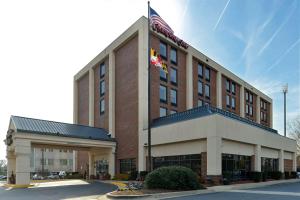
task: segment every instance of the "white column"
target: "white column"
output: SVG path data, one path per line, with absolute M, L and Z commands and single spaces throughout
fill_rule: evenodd
M 7 161 L 7 182 L 9 185 L 9 178 L 13 173 L 15 176 L 16 170 L 16 160 L 15 156 L 12 151 L 7 151 L 7 157 L 6 155 Z
M 191 53 L 187 53 L 186 60 L 186 81 L 187 79 L 186 88 L 186 102 L 187 109 L 189 109 L 193 108 L 193 64 L 192 55 Z
M 217 108 L 222 109 L 222 75 L 220 71 L 218 71 L 217 74 L 217 82 L 216 80 L 217 84 L 216 90 L 217 92 Z
M 76 163 L 77 159 L 77 151 L 75 150 L 73 150 L 73 170 L 71 171 L 76 172 L 76 168 L 77 162 Z
M 284 171 L 284 152 L 281 148 L 279 151 L 279 171 L 283 173 Z
M 31 144 L 30 140 L 20 139 L 15 139 L 15 145 L 16 165 L 16 177 L 15 175 L 16 180 L 16 184 L 23 185 L 31 184 L 30 183 L 30 164 L 31 148 Z
M 109 108 L 109 133 L 110 133 L 112 138 L 115 138 L 115 54 L 112 50 L 109 54 L 109 67 L 108 71 L 109 75 L 109 85 L 108 83 L 109 91 L 109 100 L 108 104 Z
M 245 92 L 244 86 L 241 85 L 240 88 L 240 116 L 244 118 L 245 116 L 245 102 L 244 98 L 245 94 L 244 92 Z
M 222 141 L 221 137 L 215 136 L 211 137 L 207 137 L 207 175 L 221 175 L 222 173 L 222 157 L 221 155 Z
M 89 160 L 88 158 L 89 164 L 89 180 L 91 176 L 91 175 L 95 175 L 94 170 L 94 156 L 92 152 L 88 152 L 88 156 Z
M 73 123 L 76 124 L 78 123 L 78 84 L 77 80 L 74 79 L 73 86 Z
M 143 137 L 147 134 L 140 134 L 139 139 L 139 150 L 138 165 L 138 169 L 139 173 L 141 171 L 146 171 L 146 150 L 144 146 L 144 143 L 147 143 L 147 138 Z M 147 131 L 146 129 L 145 131 Z
M 258 172 L 261 172 L 261 145 L 255 145 L 255 157 L 254 170 Z
M 257 96 L 256 103 L 256 122 L 260 124 L 260 96 Z
M 94 126 L 94 69 L 92 68 L 90 69 L 89 70 L 89 126 Z
M 110 160 L 108 160 L 109 164 L 109 174 L 111 175 L 111 179 L 115 174 L 115 147 L 112 147 L 110 152 L 109 153 L 108 159 Z
M 295 153 L 293 153 L 293 166 L 292 171 L 297 171 L 297 154 Z

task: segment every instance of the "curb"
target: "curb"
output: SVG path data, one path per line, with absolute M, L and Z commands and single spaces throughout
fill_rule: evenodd
M 152 196 L 151 194 L 135 195 L 117 195 L 111 194 L 115 191 L 108 193 L 106 194 L 107 198 L 112 199 L 133 199 L 142 198 L 146 198 Z
M 35 185 L 33 184 L 17 184 L 19 185 L 15 184 L 4 184 L 3 187 L 8 188 L 14 188 L 12 189 L 21 188 L 27 188 L 32 187 Z

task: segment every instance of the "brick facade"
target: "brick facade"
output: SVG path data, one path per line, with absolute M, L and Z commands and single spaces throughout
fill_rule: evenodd
M 120 48 L 115 52 L 115 122 L 115 136 L 117 141 L 116 158 L 117 159 L 116 166 L 116 170 L 118 174 L 120 170 L 119 168 L 120 166 L 119 159 L 123 159 L 134 158 L 137 160 L 138 154 L 138 37 L 136 36 L 129 41 Z
M 109 58 L 107 57 L 102 61 L 97 64 L 94 69 L 94 115 L 94 119 L 95 121 L 94 126 L 99 128 L 103 128 L 107 130 L 109 129 L 109 105 L 108 107 L 109 99 Z M 100 99 L 104 99 L 103 98 L 105 99 L 105 112 L 102 114 L 100 114 Z M 105 82 L 105 94 L 101 96 L 100 95 L 100 84 L 101 80 Z M 105 65 L 105 73 L 104 77 L 100 77 L 100 67 L 101 63 Z
M 289 159 L 284 159 L 284 170 L 285 172 L 289 172 L 293 171 L 293 160 Z

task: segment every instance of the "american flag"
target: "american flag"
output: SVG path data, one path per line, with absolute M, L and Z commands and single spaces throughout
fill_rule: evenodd
M 167 31 L 173 34 L 174 34 L 174 32 L 170 27 L 158 14 L 155 10 L 150 7 L 150 24 L 153 25 L 157 24 L 161 26 Z

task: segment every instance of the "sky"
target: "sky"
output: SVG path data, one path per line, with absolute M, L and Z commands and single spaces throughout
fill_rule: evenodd
M 72 123 L 73 119 L 73 76 L 117 37 L 142 16 L 147 16 L 147 0 L 91 0 L 87 1 L 69 0 L 53 0 L 49 1 L 31 0 L 23 1 L 9 0 L 0 0 L 0 92 L 0 159 L 4 159 L 6 153 L 3 141 L 7 132 L 10 115 L 16 115 Z M 300 114 L 300 0 L 295 0 L 152 0 L 151 5 L 171 27 L 177 35 L 191 45 L 269 96 L 273 99 L 274 127 L 283 135 L 283 104 L 282 85 L 287 83 L 289 88 L 287 96 L 287 120 L 290 121 Z

